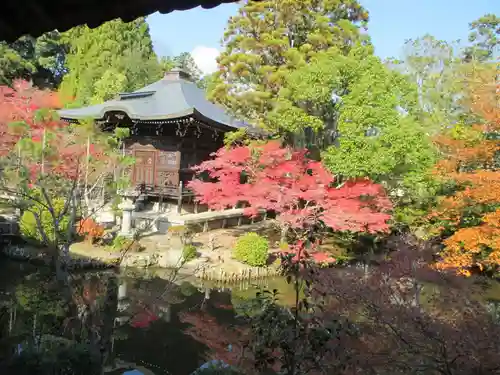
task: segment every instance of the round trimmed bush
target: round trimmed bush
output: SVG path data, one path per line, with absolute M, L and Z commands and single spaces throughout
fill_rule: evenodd
M 265 266 L 268 259 L 269 241 L 265 238 L 253 232 L 250 232 L 238 238 L 233 253 L 233 257 L 237 260 L 255 267 Z

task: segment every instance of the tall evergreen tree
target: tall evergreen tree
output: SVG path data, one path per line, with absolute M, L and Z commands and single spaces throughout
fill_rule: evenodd
M 0 85 L 5 85 L 10 86 L 15 78 L 24 78 L 28 75 L 31 75 L 36 69 L 32 61 L 23 58 L 21 54 L 6 43 L 0 41 Z
M 51 31 L 37 38 L 29 36 L 24 36 L 9 45 L 5 43 L 0 43 L 0 84 L 5 84 L 10 85 L 13 80 L 18 78 L 30 81 L 36 86 L 43 88 L 57 88 L 61 82 L 63 77 L 66 72 L 65 65 L 65 59 L 68 47 L 68 40 L 61 34 L 57 31 Z
M 80 26 L 69 31 L 67 37 L 71 39 L 71 45 L 66 64 L 68 71 L 63 80 L 61 88 L 64 97 L 75 98 L 71 106 L 80 106 L 110 99 L 120 91 L 131 91 L 137 89 L 158 79 L 161 74 L 156 56 L 153 51 L 152 41 L 149 32 L 149 27 L 143 17 L 129 23 L 125 23 L 118 19 L 106 23 L 95 29 L 91 29 L 86 26 Z
M 192 56 L 189 52 L 184 52 L 174 57 L 173 60 L 175 67 L 183 70 L 190 75 L 193 80 L 197 81 L 201 79 L 202 73 L 195 62 Z
M 465 52 L 465 59 L 470 61 L 473 57 L 481 61 L 485 61 L 496 57 L 500 57 L 500 17 L 494 14 L 487 14 L 469 24 L 470 33 L 468 38 L 472 45 Z
M 369 16 L 357 1 L 341 0 L 278 0 L 247 3 L 229 22 L 225 37 L 225 48 L 219 59 L 219 70 L 207 84 L 211 99 L 222 104 L 234 114 L 283 137 L 286 141 L 300 147 L 307 146 L 314 157 L 321 158 L 325 166 L 340 177 L 370 177 L 386 183 L 397 191 L 403 191 L 405 195 L 414 197 L 430 194 L 427 188 L 428 172 L 434 161 L 433 145 L 418 122 L 418 87 L 402 74 L 388 67 L 375 55 L 368 36 L 360 30 Z
M 355 0 L 271 0 L 273 1 L 249 2 L 241 7 L 238 14 L 230 19 L 224 38 L 224 50 L 219 58 L 219 71 L 210 86 L 210 98 L 222 104 L 235 115 L 246 119 L 259 126 L 280 132 L 293 130 L 268 121 L 268 114 L 277 107 L 280 91 L 286 88 L 286 79 L 294 70 L 308 64 L 318 53 L 333 48 L 339 53 L 346 54 L 356 42 L 364 38 L 359 28 L 368 20 L 368 12 Z

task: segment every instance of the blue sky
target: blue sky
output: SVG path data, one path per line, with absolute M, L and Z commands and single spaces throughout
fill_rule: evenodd
M 466 40 L 468 33 L 468 23 L 487 13 L 500 14 L 500 0 L 360 0 L 370 13 L 369 33 L 375 46 L 377 55 L 383 57 L 399 57 L 404 40 L 418 37 L 426 33 L 430 33 L 438 38 L 450 41 L 459 39 Z M 156 13 L 148 17 L 152 37 L 156 52 L 160 55 L 176 55 L 182 52 L 192 52 L 200 68 L 207 71 L 213 69 L 214 65 L 213 61 L 220 47 L 220 42 L 228 19 L 237 12 L 238 4 L 227 4 L 208 10 L 197 8 L 182 12 L 176 12 L 165 15 Z

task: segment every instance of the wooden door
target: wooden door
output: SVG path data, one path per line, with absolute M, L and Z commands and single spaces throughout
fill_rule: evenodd
M 179 182 L 179 173 L 180 153 L 177 151 L 159 151 L 159 159 L 156 171 L 158 184 L 162 188 L 170 188 L 177 189 Z
M 155 186 L 155 175 L 156 153 L 155 151 L 150 151 L 136 150 L 134 154 L 136 161 L 134 167 L 133 180 L 134 184 L 144 184 L 147 186 Z

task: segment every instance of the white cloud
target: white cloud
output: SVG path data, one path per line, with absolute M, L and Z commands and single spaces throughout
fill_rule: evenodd
M 204 75 L 210 74 L 216 71 L 218 68 L 216 60 L 220 53 L 218 49 L 204 46 L 196 46 L 191 53 L 194 60 L 198 67 Z

